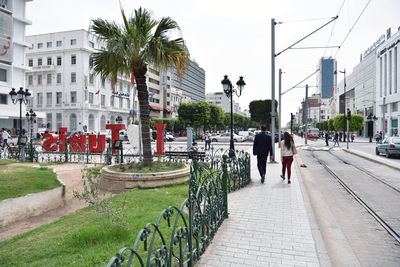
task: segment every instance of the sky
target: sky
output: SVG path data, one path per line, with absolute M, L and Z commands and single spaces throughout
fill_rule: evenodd
M 278 100 L 278 69 L 282 69 L 282 93 L 308 76 L 316 70 L 318 61 L 322 56 L 336 58 L 338 70 L 346 69 L 347 74 L 359 63 L 360 55 L 391 27 L 393 35 L 400 26 L 400 0 L 246 0 L 167 0 L 35 0 L 27 3 L 26 17 L 33 23 L 25 29 L 28 35 L 79 29 L 89 29 L 90 21 L 95 18 L 101 18 L 121 23 L 120 2 L 128 15 L 140 7 L 150 10 L 156 19 L 168 16 L 175 20 L 181 28 L 182 36 L 186 42 L 191 56 L 206 72 L 206 93 L 222 91 L 221 81 L 226 73 L 234 85 L 242 75 L 246 84 L 241 96 L 233 98 L 245 109 L 252 100 L 271 99 L 271 18 L 280 23 L 275 26 L 275 49 L 278 53 L 338 15 L 339 18 L 294 47 L 339 46 L 344 42 L 340 48 L 316 49 L 290 49 L 276 57 L 276 79 L 275 95 Z M 296 88 L 282 96 L 282 126 L 290 120 L 290 113 L 297 111 L 305 95 L 305 88 Z M 310 86 L 309 95 L 316 92 L 316 75 L 305 81 Z M 366 5 L 366 9 L 353 28 L 353 25 Z M 337 77 L 339 82 L 343 77 Z

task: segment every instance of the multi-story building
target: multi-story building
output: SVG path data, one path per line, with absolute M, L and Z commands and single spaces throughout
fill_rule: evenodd
M 28 36 L 27 41 L 32 44 L 26 55 L 26 59 L 31 70 L 26 72 L 26 83 L 32 90 L 33 96 L 29 105 L 35 111 L 45 112 L 46 116 L 45 120 L 38 119 L 38 127 L 44 127 L 52 131 L 57 131 L 60 126 L 67 127 L 69 131 L 103 131 L 107 123 L 116 123 L 117 118 L 122 118 L 122 123 L 128 123 L 133 98 L 132 87 L 129 77 L 118 77 L 114 93 L 108 78 L 104 84 L 99 77 L 94 75 L 90 67 L 91 54 L 97 49 L 105 49 L 103 44 L 96 39 L 94 35 L 85 30 L 69 31 Z
M 307 120 L 309 123 L 312 122 L 319 122 L 320 120 L 320 95 L 318 94 L 313 94 L 313 95 L 307 98 Z
M 24 72 L 28 69 L 25 63 L 25 52 L 29 44 L 25 39 L 25 31 L 26 25 L 30 25 L 32 23 L 26 19 L 26 3 L 30 0 L 17 0 L 11 1 L 1 0 L 0 3 L 0 85 L 0 128 L 14 129 L 18 128 L 18 124 L 20 113 L 19 104 L 17 105 L 13 104 L 9 95 L 11 88 L 15 88 L 18 91 L 20 87 L 25 88 Z M 22 105 L 22 114 L 26 114 L 26 109 L 25 105 Z
M 334 82 L 334 75 L 336 68 L 336 60 L 332 58 L 321 58 L 318 63 L 317 68 L 319 70 L 317 75 L 317 79 L 318 93 L 321 97 L 321 99 L 328 99 L 332 97 L 333 96 L 333 92 L 332 87 L 333 89 L 335 85 Z
M 172 71 L 172 86 L 177 89 L 183 91 L 187 96 L 188 94 L 193 102 L 198 101 L 205 101 L 205 71 L 194 61 L 190 60 L 183 77 L 182 76 L 182 81 L 178 76 L 176 68 L 172 68 L 171 73 Z
M 184 94 L 182 91 L 172 87 L 170 93 L 172 116 L 172 118 L 178 118 L 179 115 L 178 112 L 179 105 L 182 103 L 187 103 L 191 102 L 190 96 Z
M 382 131 L 385 136 L 389 136 L 399 132 L 399 127 L 400 113 L 399 109 L 400 101 L 400 89 L 399 85 L 400 81 L 400 59 L 399 55 L 400 51 L 400 26 L 398 30 L 395 34 L 391 35 L 391 31 L 389 27 L 386 36 L 386 41 L 380 45 L 376 52 L 376 83 L 377 87 L 376 94 L 376 117 L 378 117 L 377 131 Z
M 230 99 L 226 96 L 224 92 L 214 92 L 210 93 L 207 93 L 206 96 L 206 100 L 208 103 L 220 106 L 223 110 L 225 112 L 230 112 Z
M 150 118 L 172 118 L 171 99 L 171 72 L 163 70 L 158 70 L 149 64 L 147 74 L 147 83 L 149 95 Z

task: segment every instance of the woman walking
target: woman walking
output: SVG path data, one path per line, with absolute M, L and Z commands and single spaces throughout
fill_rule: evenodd
M 285 173 L 287 168 L 288 185 L 292 182 L 290 181 L 291 175 L 291 165 L 293 161 L 293 155 L 297 153 L 297 151 L 292 136 L 287 132 L 285 132 L 283 136 L 283 141 L 281 141 L 281 151 L 282 171 L 281 177 L 284 181 L 285 177 Z

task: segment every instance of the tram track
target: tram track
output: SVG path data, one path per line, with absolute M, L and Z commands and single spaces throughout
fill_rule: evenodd
M 329 167 L 326 163 L 315 155 L 313 150 L 310 150 L 312 156 L 318 163 L 322 165 L 327 172 L 338 181 L 341 186 L 373 217 L 400 245 L 400 235 L 382 218 L 357 194 Z M 330 154 L 337 158 L 346 164 L 350 165 L 367 174 L 371 177 L 387 186 L 393 190 L 400 193 L 400 191 L 374 175 L 368 171 L 362 168 L 349 163 L 339 158 L 335 155 L 329 150 Z
M 329 150 L 329 153 L 336 158 L 341 161 L 345 164 L 349 165 L 363 172 L 371 177 L 387 186 L 398 193 L 400 193 L 400 190 L 391 185 L 382 179 L 378 177 L 371 172 L 361 167 L 356 165 L 342 159 L 337 155 L 336 155 L 331 151 L 331 147 Z

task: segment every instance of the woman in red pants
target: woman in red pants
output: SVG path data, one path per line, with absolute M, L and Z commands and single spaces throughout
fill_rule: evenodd
M 291 182 L 290 180 L 291 176 L 291 165 L 293 161 L 293 155 L 297 153 L 293 138 L 292 137 L 288 132 L 284 132 L 283 139 L 281 142 L 281 151 L 282 171 L 281 177 L 284 181 L 285 177 L 285 173 L 287 169 L 288 184 L 292 183 Z

